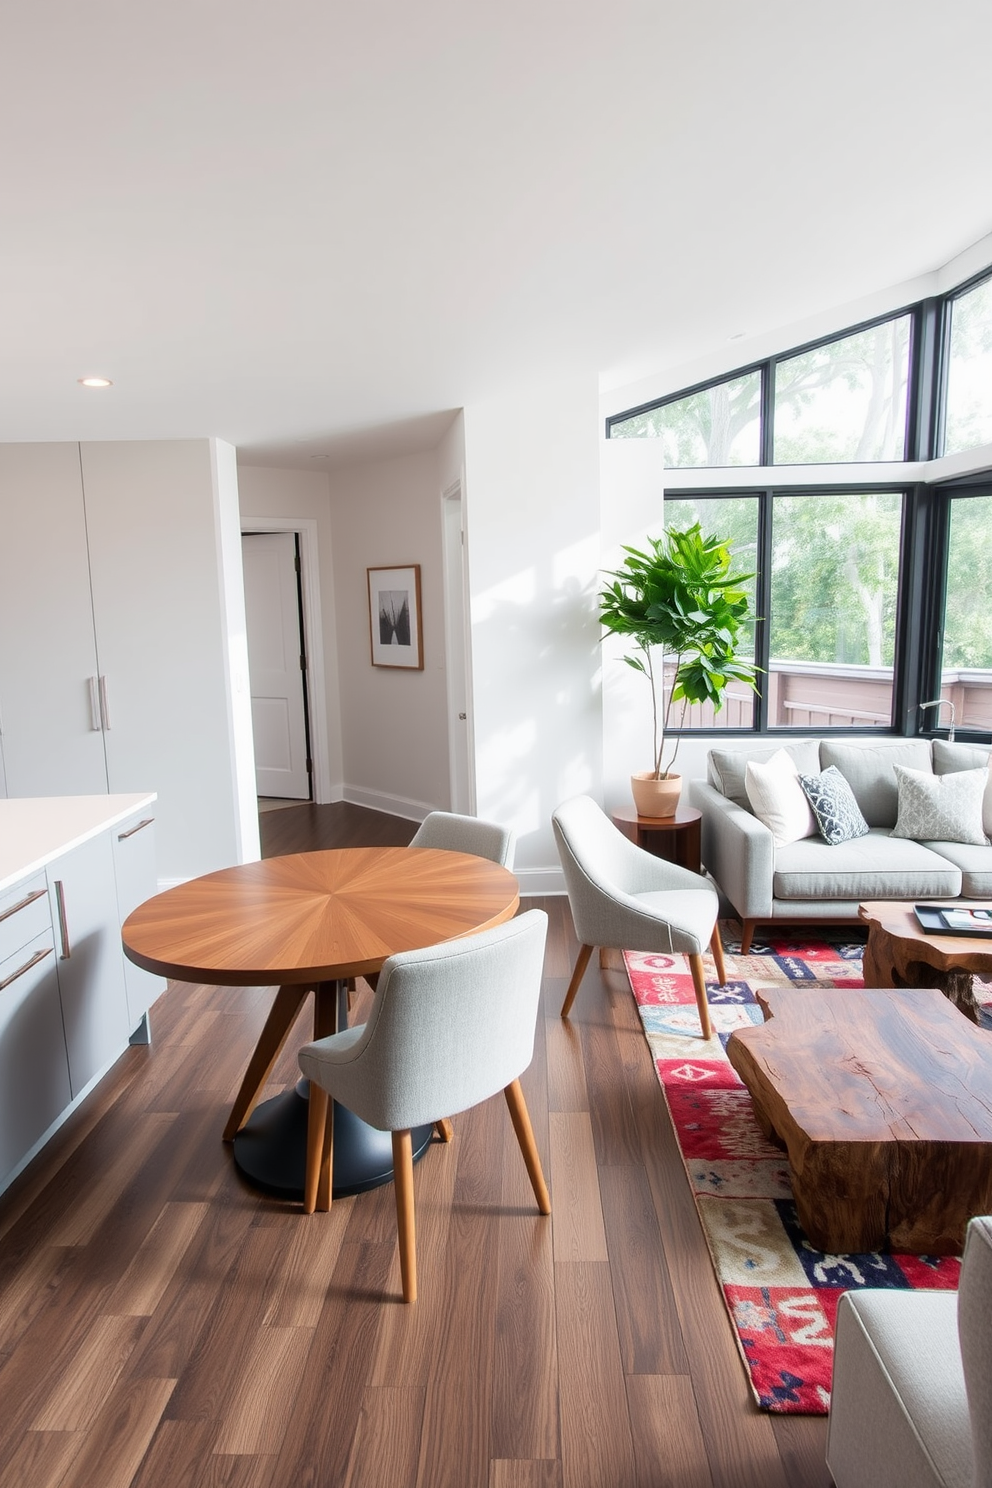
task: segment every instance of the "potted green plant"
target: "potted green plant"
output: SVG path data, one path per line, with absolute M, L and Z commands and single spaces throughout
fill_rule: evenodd
M 623 567 L 604 576 L 613 581 L 599 594 L 600 620 L 608 632 L 632 638 L 638 651 L 622 658 L 629 666 L 645 675 L 651 686 L 653 717 L 653 768 L 630 777 L 637 812 L 646 816 L 671 816 L 677 807 L 682 779 L 673 772 L 679 738 L 665 761 L 666 736 L 673 704 L 682 702 L 682 717 L 688 704 L 708 702 L 719 711 L 728 683 L 740 682 L 754 688 L 756 668 L 751 662 L 736 657 L 750 613 L 744 586 L 753 575 L 733 572 L 733 557 L 727 540 L 703 534 L 699 522 L 684 530 L 666 529 L 661 538 L 648 538 L 648 551 L 625 546 Z M 666 657 L 672 670 L 672 684 L 667 698 L 663 698 Z

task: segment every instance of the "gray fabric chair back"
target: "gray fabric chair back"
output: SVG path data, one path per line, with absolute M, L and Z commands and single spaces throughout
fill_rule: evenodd
M 992 1488 L 992 1216 L 983 1216 L 971 1219 L 968 1228 L 958 1293 L 958 1330 L 971 1424 L 974 1461 L 974 1488 Z
M 306 1046 L 299 1054 L 301 1068 L 362 1119 L 382 1130 L 405 1130 L 456 1114 L 506 1089 L 531 1063 L 542 976 L 548 915 L 534 909 L 488 931 L 388 958 L 381 969 L 372 1011 L 366 1026 Z M 321 1043 L 327 1044 L 326 1063 L 321 1058 Z
M 420 825 L 409 846 L 456 851 L 483 857 L 512 870 L 515 844 L 515 836 L 512 830 L 474 817 L 438 811 L 429 814 Z

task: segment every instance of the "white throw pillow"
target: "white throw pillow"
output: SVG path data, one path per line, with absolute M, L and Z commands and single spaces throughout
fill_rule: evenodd
M 766 762 L 747 761 L 745 775 L 745 790 L 754 814 L 772 832 L 776 847 L 815 835 L 818 829 L 816 821 L 800 782 L 796 762 L 784 748 L 779 750 Z
M 898 788 L 898 819 L 890 835 L 921 841 L 941 841 L 978 845 L 987 843 L 982 821 L 983 799 L 988 777 L 987 769 L 964 770 L 941 776 L 896 765 L 894 769 Z

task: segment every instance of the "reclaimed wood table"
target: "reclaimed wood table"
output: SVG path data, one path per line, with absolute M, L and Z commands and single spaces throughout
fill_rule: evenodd
M 919 1254 L 960 1254 L 969 1217 L 992 1212 L 992 1033 L 973 1026 L 937 989 L 781 989 L 757 992 L 767 1022 L 733 1031 L 727 1045 L 728 1058 L 749 1090 L 762 1132 L 786 1148 L 800 1224 L 814 1247 L 833 1254 L 889 1249 Z
M 156 895 L 128 916 L 121 930 L 126 955 L 136 964 L 173 979 L 210 985 L 279 986 L 224 1131 L 241 1173 L 260 1188 L 287 1198 L 303 1198 L 309 1082 L 301 1079 L 293 1088 L 258 1105 L 259 1097 L 308 994 L 314 993 L 313 1038 L 321 1038 L 347 1026 L 347 979 L 377 974 L 388 955 L 436 944 L 500 924 L 514 916 L 519 903 L 518 881 L 510 871 L 484 858 L 438 849 L 389 847 L 327 850 L 271 858 L 211 873 Z M 339 1106 L 335 1126 L 335 1196 L 363 1191 L 392 1179 L 392 1140 Z M 428 1146 L 432 1128 L 415 1133 L 416 1156 Z
M 632 807 L 618 808 L 612 815 L 612 820 L 620 831 L 638 846 L 665 860 L 699 873 L 701 872 L 701 811 L 680 804 L 673 815 L 659 818 L 642 816 Z
M 924 931 L 916 917 L 912 904 L 882 901 L 860 904 L 858 914 L 870 927 L 863 960 L 863 979 L 866 985 L 885 987 L 937 988 L 973 1022 L 978 1023 L 978 1010 L 973 990 L 974 973 L 992 974 L 992 938 L 940 935 Z M 945 901 L 940 907 L 990 908 L 987 903 L 973 900 Z

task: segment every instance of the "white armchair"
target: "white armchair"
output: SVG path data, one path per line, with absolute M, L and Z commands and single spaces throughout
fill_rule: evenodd
M 577 796 L 559 806 L 553 814 L 553 827 L 580 949 L 560 1015 L 568 1016 L 594 946 L 645 952 L 684 953 L 689 961 L 703 1036 L 708 1041 L 711 1030 L 701 954 L 708 943 L 713 953 L 719 984 L 726 982 L 722 945 L 717 924 L 718 894 L 705 877 L 661 859 L 630 842 L 609 820 L 590 796 Z
M 969 1223 L 958 1291 L 863 1290 L 846 1292 L 839 1302 L 826 1460 L 837 1488 L 992 1488 L 992 1217 L 977 1217 Z

